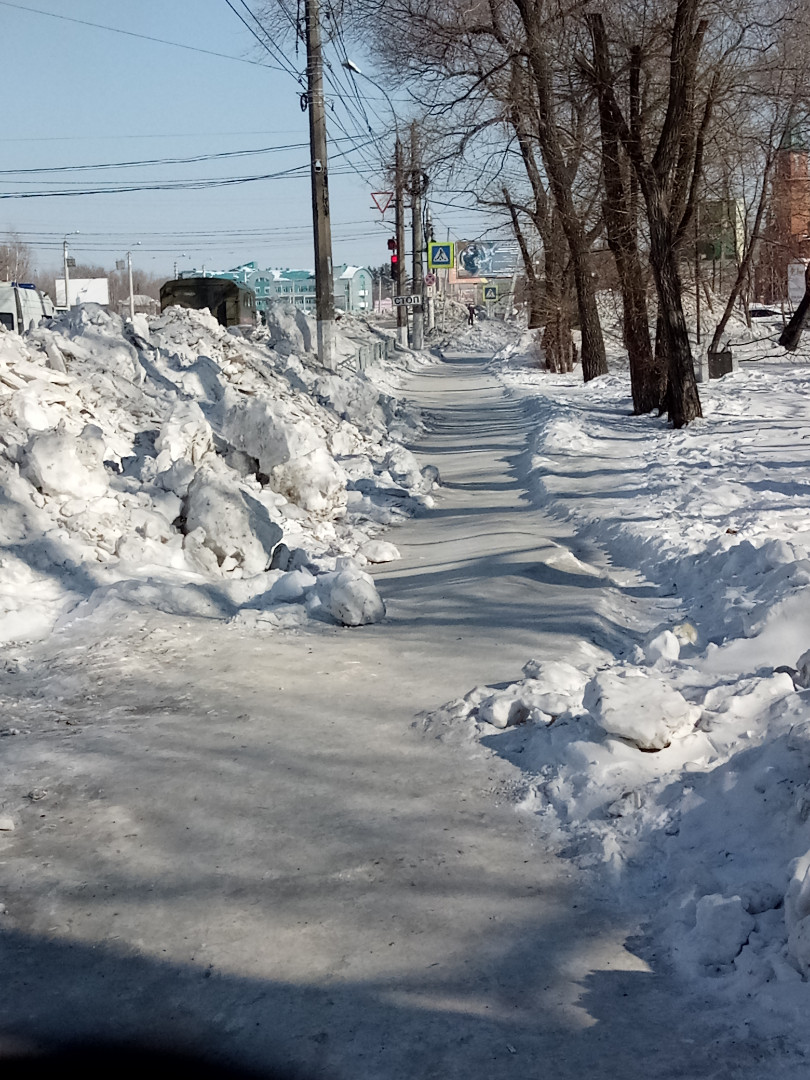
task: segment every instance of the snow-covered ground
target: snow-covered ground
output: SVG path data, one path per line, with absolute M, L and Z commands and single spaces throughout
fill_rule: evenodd
M 402 443 L 419 427 L 419 416 L 403 410 L 391 393 L 393 364 L 378 364 L 362 374 L 353 369 L 358 345 L 372 342 L 372 332 L 353 319 L 342 320 L 338 346 L 341 362 L 337 374 L 318 368 L 310 350 L 313 331 L 306 316 L 274 311 L 269 326 L 249 338 L 223 329 L 209 314 L 175 308 L 156 318 L 138 317 L 133 327 L 99 307 L 85 306 L 24 337 L 0 331 L 0 542 L 0 641 L 30 640 L 102 605 L 134 604 L 177 613 L 235 618 L 248 625 L 292 625 L 313 616 L 352 625 L 380 619 L 384 607 L 364 566 L 398 557 L 394 545 L 375 539 L 381 529 L 430 505 L 435 474 L 421 471 Z M 420 362 L 410 354 L 396 354 L 401 367 Z
M 616 352 L 612 374 L 583 387 L 580 374 L 553 377 L 538 369 L 530 336 L 484 320 L 455 341 L 477 352 L 498 352 L 491 367 L 526 418 L 527 447 L 517 485 L 588 545 L 607 553 L 609 566 L 596 568 L 559 542 L 543 558 L 549 574 L 600 577 L 599 604 L 633 604 L 674 614 L 641 638 L 624 608 L 616 610 L 610 638 L 560 656 L 528 655 L 522 681 L 478 687 L 433 712 L 427 726 L 449 742 L 476 742 L 523 770 L 521 804 L 558 852 L 646 929 L 632 950 L 658 972 L 672 964 L 706 1001 L 727 1000 L 729 1029 L 804 1042 L 810 988 L 810 351 L 787 360 L 773 342 L 778 327 L 732 328 L 745 362 L 739 372 L 701 388 L 705 418 L 676 433 L 661 418 L 631 416 L 627 375 Z M 116 316 L 88 307 L 22 338 L 0 331 L 0 629 L 9 681 L 17 673 L 69 732 L 57 748 L 43 752 L 44 741 L 16 751 L 32 771 L 40 755 L 54 773 L 73 732 L 73 708 L 90 727 L 96 711 L 81 653 L 70 644 L 110 630 L 110 655 L 93 658 L 108 701 L 120 682 L 134 717 L 146 683 L 160 684 L 164 651 L 179 665 L 192 631 L 175 644 L 176 617 L 226 621 L 235 631 L 224 649 L 242 684 L 257 676 L 239 668 L 241 650 L 256 630 L 279 629 L 296 705 L 311 677 L 293 658 L 306 647 L 290 630 L 378 621 L 385 610 L 367 568 L 399 556 L 383 529 L 431 508 L 438 475 L 404 447 L 422 427 L 420 416 L 395 395 L 408 369 L 427 361 L 407 353 L 357 374 L 350 358 L 372 333 L 360 323 L 342 322 L 340 373 L 316 367 L 308 322 L 277 313 L 270 328 L 250 339 L 227 332 L 204 314 L 174 310 L 129 328 Z M 441 613 L 445 594 L 422 583 L 431 657 L 417 651 L 418 620 L 341 635 L 356 651 L 340 660 L 340 641 L 329 637 L 321 677 L 342 661 L 353 666 L 327 686 L 372 696 L 376 723 L 392 695 L 407 705 L 448 676 L 439 642 L 444 625 L 487 632 L 467 565 L 458 570 L 469 610 Z M 374 642 L 387 677 L 399 672 L 379 643 L 390 630 L 407 659 L 410 684 L 356 680 Z M 125 637 L 113 641 L 117 619 L 132 637 L 135 610 L 147 628 L 156 608 L 143 676 Z M 39 853 L 30 856 L 18 828 L 19 855 L 37 889 L 51 858 L 43 823 Z M 455 519 L 439 519 L 414 548 L 441 561 Z M 19 645 L 54 632 L 53 664 L 27 667 Z M 410 582 L 381 576 L 395 610 Z M 403 781 L 407 753 L 373 777 L 385 789 L 393 769 Z M 464 478 L 454 496 L 476 503 L 478 478 Z M 116 749 L 107 772 L 119 780 L 129 758 Z M 385 797 L 375 790 L 357 818 L 373 817 Z M 541 607 L 525 612 L 527 641 L 544 614 Z M 276 709 L 275 685 L 262 658 L 266 700 Z M 16 819 L 3 802 L 0 829 L 10 838 Z M 300 725 L 301 759 L 313 754 L 307 725 Z M 537 534 L 519 537 L 520 553 L 544 542 Z M 488 443 L 488 428 L 476 416 L 472 436 Z M 165 723 L 152 696 L 153 733 Z M 188 723 L 185 688 L 175 714 Z M 221 720 L 242 731 L 224 703 Z M 308 714 L 329 712 L 323 695 Z M 432 682 L 414 672 L 430 661 Z M 341 752 L 339 724 L 330 756 Z M 347 691 L 344 721 L 355 711 Z M 488 549 L 480 573 L 494 566 Z M 34 806 L 41 787 L 24 796 Z M 128 747 L 129 733 L 112 731 Z
M 632 416 L 628 380 L 622 370 L 583 386 L 580 373 L 558 377 L 539 370 L 530 335 L 513 335 L 492 366 L 513 394 L 524 398 L 532 426 L 526 481 L 534 500 L 607 552 L 614 581 L 647 580 L 673 605 L 673 617 L 608 660 L 563 662 L 528 656 L 523 679 L 504 688 L 478 687 L 434 713 L 429 726 L 445 738 L 465 733 L 524 770 L 528 786 L 522 806 L 533 813 L 556 848 L 640 914 L 647 928 L 647 952 L 734 1005 L 739 1021 L 762 1032 L 805 1031 L 810 998 L 810 360 L 810 348 L 789 358 L 775 345 L 776 323 L 756 329 L 731 328 L 742 370 L 701 387 L 704 417 L 677 433 L 655 416 Z M 484 324 L 468 335 L 494 345 L 497 329 Z

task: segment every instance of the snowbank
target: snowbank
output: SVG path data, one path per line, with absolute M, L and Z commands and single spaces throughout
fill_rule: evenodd
M 311 354 L 312 328 L 306 315 L 273 310 L 269 326 L 249 339 L 224 329 L 209 314 L 174 308 L 155 318 L 139 316 L 132 325 L 98 307 L 86 305 L 23 337 L 0 330 L 0 545 L 0 641 L 23 640 L 45 634 L 59 621 L 96 608 L 105 598 L 278 626 L 281 605 L 301 604 L 301 615 L 316 608 L 308 597 L 319 595 L 318 617 L 356 626 L 381 618 L 385 608 L 362 564 L 397 558 L 396 548 L 377 539 L 380 530 L 428 506 L 436 477 L 402 445 L 421 424 L 391 393 L 403 374 L 394 365 L 379 365 L 359 374 L 347 360 L 337 373 L 324 373 Z M 340 357 L 349 358 L 373 332 L 353 318 L 338 341 Z M 334 579 L 339 559 L 356 555 L 353 571 L 344 567 Z M 421 358 L 403 353 L 411 367 Z
M 810 355 L 787 363 L 768 340 L 750 345 L 741 371 L 701 388 L 705 418 L 676 433 L 657 417 L 632 417 L 626 373 L 614 373 L 585 386 L 580 375 L 553 376 L 539 370 L 526 342 L 513 335 L 492 367 L 525 405 L 531 437 L 526 483 L 536 500 L 608 554 L 605 572 L 619 588 L 653 582 L 672 616 L 643 637 L 628 630 L 625 653 L 572 668 L 546 657 L 527 663 L 522 680 L 500 689 L 479 687 L 434 713 L 427 725 L 441 737 L 477 739 L 524 771 L 523 804 L 566 857 L 596 873 L 647 925 L 651 952 L 663 946 L 686 978 L 719 980 L 731 1001 L 758 1003 L 748 1019 L 762 1027 L 805 1016 L 810 1002 L 810 678 Z

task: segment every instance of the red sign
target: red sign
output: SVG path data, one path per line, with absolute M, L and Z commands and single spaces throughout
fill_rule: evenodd
M 394 192 L 372 192 L 371 196 L 378 210 L 384 215 L 393 200 Z

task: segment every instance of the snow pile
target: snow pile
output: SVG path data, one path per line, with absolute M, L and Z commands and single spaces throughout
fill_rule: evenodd
M 47 633 L 58 621 L 109 602 L 124 601 L 275 626 L 294 618 L 287 605 L 354 627 L 381 618 L 385 609 L 363 565 L 397 558 L 396 548 L 376 538 L 381 529 L 429 506 L 437 473 L 419 465 L 403 444 L 421 424 L 390 392 L 400 377 L 395 366 L 378 365 L 361 374 L 346 363 L 338 373 L 325 373 L 308 353 L 313 331 L 305 314 L 273 310 L 269 326 L 249 338 L 222 328 L 209 314 L 175 308 L 153 319 L 138 315 L 133 324 L 89 304 L 21 337 L 0 331 L 0 545 L 0 641 L 21 640 Z M 339 336 L 339 355 L 352 358 L 365 328 L 354 319 L 350 337 Z M 420 359 L 404 353 L 410 366 Z
M 523 803 L 566 857 L 609 877 L 623 904 L 640 912 L 655 947 L 664 944 L 683 975 L 721 979 L 733 1000 L 758 999 L 757 1022 L 805 1014 L 810 1002 L 810 556 L 810 374 L 807 362 L 760 361 L 701 389 L 705 418 L 676 433 L 660 418 L 631 416 L 627 379 L 617 373 L 583 386 L 577 376 L 553 376 L 534 369 L 524 351 L 506 346 L 495 368 L 515 394 L 521 396 L 534 429 L 527 481 L 536 499 L 609 555 L 606 571 L 618 588 L 616 619 L 632 627 L 632 590 L 646 579 L 657 585 L 668 620 L 641 633 L 628 629 L 626 651 L 611 657 L 596 652 L 573 666 L 551 656 L 527 663 L 522 680 L 500 689 L 479 687 L 429 717 L 428 726 L 441 738 L 473 738 L 520 767 L 526 780 Z

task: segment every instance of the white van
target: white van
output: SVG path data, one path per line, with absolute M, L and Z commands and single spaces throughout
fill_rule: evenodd
M 39 325 L 41 318 L 51 318 L 54 314 L 54 305 L 48 296 L 36 289 L 35 285 L 12 282 L 0 282 L 0 325 L 20 334 Z

